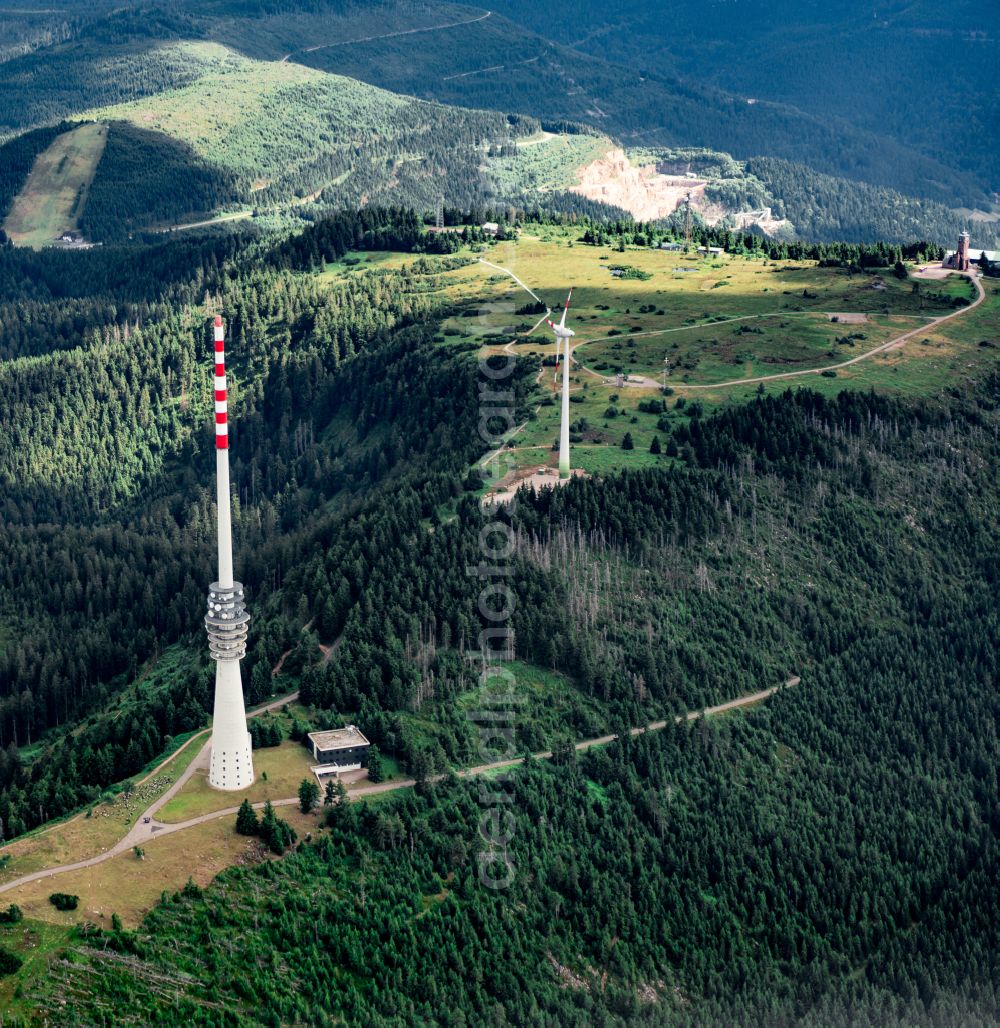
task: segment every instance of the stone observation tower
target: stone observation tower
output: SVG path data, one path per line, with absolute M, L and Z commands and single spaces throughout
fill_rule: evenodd
M 962 232 L 959 238 L 958 244 L 958 248 L 955 255 L 955 268 L 960 271 L 967 272 L 971 270 L 970 251 L 970 236 L 968 232 Z
M 211 656 L 216 662 L 216 679 L 209 776 L 209 785 L 220 790 L 234 791 L 248 788 L 254 781 L 250 737 L 248 732 L 239 662 L 246 653 L 246 643 L 250 618 L 245 609 L 243 586 L 233 578 L 230 483 L 228 453 L 228 420 L 223 328 L 221 316 L 216 316 L 214 329 L 215 371 L 214 385 L 217 468 L 218 552 L 218 580 L 210 585 L 205 622 Z

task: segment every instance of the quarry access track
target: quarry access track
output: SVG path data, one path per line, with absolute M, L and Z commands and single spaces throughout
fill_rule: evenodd
M 153 816 L 189 779 L 197 767 L 207 764 L 209 740 L 199 754 L 168 791 L 143 812 L 128 834 L 111 848 L 91 858 L 31 873 L 0 886 L 0 895 L 32 882 L 91 867 L 127 852 L 137 845 L 148 843 L 162 836 L 185 830 L 210 821 L 237 814 L 239 806 L 228 807 L 173 824 L 157 822 Z M 793 687 L 800 683 L 799 676 L 791 676 L 780 686 L 775 686 L 716 705 L 630 729 L 629 735 L 635 737 L 650 732 L 660 731 L 667 727 L 752 706 L 768 699 L 783 688 Z M 374 795 L 413 787 L 417 784 L 413 778 L 375 784 L 351 790 L 348 795 L 352 801 Z M 518 757 L 460 770 L 458 777 L 472 777 L 522 765 L 526 758 Z M 614 733 L 575 743 L 575 750 L 579 752 L 611 743 L 619 737 Z M 272 702 L 251 712 L 248 716 L 255 716 L 288 701 L 298 693 Z M 270 801 L 273 807 L 289 806 L 300 802 L 297 796 Z M 551 751 L 532 753 L 532 760 L 551 759 Z M 258 810 L 263 809 L 266 801 L 252 805 Z M 150 824 L 143 823 L 146 816 L 151 818 Z M 431 780 L 436 781 L 444 777 L 440 775 Z

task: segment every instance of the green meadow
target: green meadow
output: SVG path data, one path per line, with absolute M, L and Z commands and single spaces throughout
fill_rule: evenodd
M 955 310 L 954 300 L 976 298 L 973 284 L 958 275 L 941 280 L 900 279 L 890 270 L 862 271 L 731 255 L 702 255 L 634 248 L 621 251 L 581 244 L 573 227 L 528 226 L 517 239 L 458 255 L 471 259 L 464 267 L 423 276 L 424 287 L 437 293 L 446 313 L 439 338 L 444 344 L 475 343 L 486 353 L 508 353 L 539 366 L 529 419 L 507 443 L 509 467 L 555 466 L 560 414 L 550 331 L 527 306 L 535 302 L 524 285 L 556 311 L 574 288 L 568 323 L 576 332 L 571 392 L 572 464 L 593 475 L 672 460 L 666 452 L 650 453 L 655 437 L 665 452 L 670 426 L 697 413 L 745 400 L 761 392 L 806 386 L 829 396 L 849 387 L 927 396 L 977 375 L 997 360 L 1000 344 L 1000 283 L 985 279 L 986 302 L 940 326 L 934 320 Z M 332 286 L 342 275 L 402 263 L 401 257 L 356 254 L 325 273 Z M 898 347 L 864 355 L 923 325 L 926 329 Z M 809 374 L 744 384 L 739 380 L 802 372 Z M 614 267 L 631 269 L 624 278 L 613 275 Z M 860 356 L 857 364 L 833 368 Z M 633 448 L 622 448 L 628 433 Z

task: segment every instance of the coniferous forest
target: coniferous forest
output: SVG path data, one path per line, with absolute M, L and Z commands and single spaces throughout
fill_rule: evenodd
M 982 1 L 737 0 L 465 4 L 429 0 L 79 0 L 28 8 L 0 4 L 0 893 L 0 1024 L 597 1026 L 975 1028 L 1000 1024 L 1000 298 L 997 48 L 1000 14 Z M 215 675 L 202 620 L 218 561 L 212 319 L 224 318 L 234 557 L 252 621 L 241 671 L 256 780 L 238 798 L 207 780 Z M 329 774 L 312 732 L 355 726 L 371 744 L 355 777 Z M 572 476 L 558 488 L 517 488 L 555 470 L 559 359 L 568 371 Z M 576 350 L 554 351 L 546 318 L 570 285 Z M 938 266 L 964 228 L 977 262 L 963 279 Z
M 558 744 L 551 762 L 528 764 L 499 785 L 509 793 L 511 885 L 494 891 L 481 882 L 480 787 L 450 777 L 388 805 L 332 807 L 328 834 L 278 863 L 227 872 L 213 887 L 166 897 L 139 930 L 85 934 L 79 963 L 58 969 L 59 994 L 81 997 L 80 981 L 100 981 L 100 1004 L 78 997 L 72 1012 L 85 1020 L 112 1007 L 156 1021 L 165 1015 L 147 981 L 181 982 L 170 1015 L 197 1021 L 244 1016 L 266 1023 L 342 1018 L 352 1023 L 447 1021 L 451 1023 L 993 1023 L 997 1013 L 997 650 L 995 478 L 981 469 L 995 459 L 996 377 L 949 412 L 845 395 L 835 404 L 803 391 L 763 400 L 682 432 L 683 468 L 589 483 L 524 504 L 517 517 L 525 610 L 537 612 L 547 591 L 562 603 L 578 562 L 611 564 L 625 592 L 636 594 L 643 575 L 673 575 L 693 621 L 731 625 L 729 636 L 778 653 L 795 644 L 779 625 L 801 634 L 810 654 L 801 682 L 746 719 L 699 721 L 579 756 Z M 607 642 L 657 690 L 695 679 L 683 661 L 662 670 L 642 641 L 641 615 L 664 624 L 649 594 L 639 611 L 624 609 Z M 379 648 L 442 584 L 420 575 L 423 559 L 413 553 L 405 593 L 387 570 L 369 616 L 389 618 L 366 653 L 377 667 Z M 813 594 L 775 597 L 747 578 L 749 554 L 756 572 L 779 559 L 779 548 L 811 548 L 810 568 L 823 540 Z M 573 673 L 633 719 L 640 713 L 634 681 L 605 656 L 589 666 L 585 639 L 569 639 Z M 467 503 L 449 529 L 455 565 L 473 548 L 481 516 Z M 693 542 L 711 553 L 711 586 L 677 582 Z M 716 632 L 710 657 L 738 692 L 741 656 Z M 364 533 L 384 550 L 394 515 L 387 512 Z M 876 519 L 875 511 L 905 511 L 919 500 L 916 524 Z M 246 977 L 246 966 L 284 968 L 281 974 Z M 681 651 L 690 658 L 698 639 L 687 636 Z
M 470 465 L 483 451 L 476 429 L 476 347 L 439 331 L 449 306 L 433 288 L 458 237 L 430 236 L 412 212 L 372 208 L 325 220 L 286 240 L 246 236 L 71 253 L 0 250 L 4 335 L 0 477 L 3 481 L 0 816 L 6 840 L 90 801 L 207 719 L 212 693 L 198 622 L 214 544 L 205 302 L 226 310 L 237 443 L 232 452 L 239 563 L 254 609 L 253 640 L 243 671 L 250 704 L 271 694 L 271 668 L 284 655 L 318 721 L 348 715 L 419 783 L 386 804 L 330 807 L 327 830 L 277 862 L 227 871 L 210 888 L 168 895 L 137 930 L 82 928 L 72 956 L 31 992 L 38 1010 L 84 1022 L 129 1015 L 144 1021 L 419 1023 L 449 1017 L 449 1023 L 986 1023 L 997 1017 L 998 629 L 996 536 L 998 376 L 920 401 L 853 392 L 776 391 L 725 411 L 666 419 L 663 466 L 590 479 L 523 499 L 506 517 L 514 540 L 515 656 L 563 675 L 582 698 L 556 730 L 532 712 L 515 724 L 516 751 L 555 750 L 493 784 L 509 793 L 509 887 L 482 885 L 481 787 L 448 774 L 477 756 L 475 729 L 450 701 L 474 684 L 478 583 L 464 569 L 477 562 L 484 519 Z M 794 675 L 801 680 L 749 715 L 703 720 L 577 756 L 568 742 L 779 684 Z M 370 270 L 325 286 L 320 271 L 352 250 L 409 252 L 402 270 Z M 810 258 L 883 267 L 902 254 L 881 245 L 814 248 Z M 135 684 L 167 648 L 185 655 L 168 683 Z M 622 223 L 580 226 L 594 243 L 650 230 Z M 538 365 L 525 359 L 512 380 L 520 418 Z M 418 708 L 436 727 L 428 738 L 399 715 Z M 736 250 L 761 246 L 760 237 L 709 236 Z M 337 641 L 331 660 L 318 660 L 317 644 Z M 284 970 L 247 977 L 247 966 Z

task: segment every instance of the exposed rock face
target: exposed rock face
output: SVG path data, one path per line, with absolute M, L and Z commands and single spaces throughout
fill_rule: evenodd
M 704 200 L 706 182 L 700 179 L 659 174 L 652 166 L 635 167 L 621 149 L 614 149 L 579 171 L 580 183 L 571 190 L 590 199 L 616 205 L 628 211 L 639 221 L 650 221 L 669 216 L 683 201 L 689 191 L 694 201 Z
M 758 210 L 738 212 L 730 215 L 733 219 L 733 228 L 737 230 L 743 230 L 756 226 L 760 228 L 767 234 L 773 236 L 789 228 L 791 223 L 786 219 L 778 219 L 773 213 L 772 208 L 766 207 Z
M 670 216 L 683 202 L 690 192 L 693 207 L 706 224 L 714 225 L 726 218 L 731 218 L 733 227 L 739 230 L 756 225 L 770 236 L 791 228 L 787 221 L 775 218 L 771 209 L 736 212 L 708 200 L 705 194 L 708 181 L 680 174 L 662 174 L 652 166 L 635 167 L 621 149 L 613 149 L 578 171 L 579 183 L 570 190 L 590 199 L 617 206 L 629 212 L 638 221 L 652 221 Z

